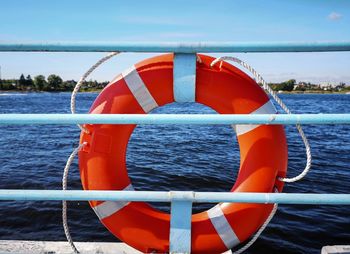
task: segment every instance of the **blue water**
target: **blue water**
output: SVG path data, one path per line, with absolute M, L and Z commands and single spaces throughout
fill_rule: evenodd
M 209 191 L 228 191 L 234 183 L 239 165 L 238 145 L 232 130 L 229 126 L 150 125 L 136 127 L 128 148 L 127 164 L 133 183 L 137 190 L 186 190 Z M 0 189 L 60 189 L 63 168 L 70 153 L 78 144 L 79 132 L 76 126 L 53 125 L 29 126 L 1 126 L 0 145 Z M 278 212 L 267 229 L 247 253 L 319 253 L 323 245 L 350 244 L 350 206 L 342 206 L 280 205 Z M 303 127 L 313 150 L 313 166 L 311 171 L 303 181 L 285 186 L 284 192 L 319 193 L 350 193 L 350 125 L 328 125 L 318 126 L 311 125 Z M 0 206 L 0 239 L 37 240 L 66 240 L 62 228 L 60 202 L 23 202 L 1 201 Z M 69 105 L 70 93 L 31 93 L 29 94 L 18 94 L 0 95 L 0 113 L 69 113 Z M 68 214 L 72 237 L 76 241 L 116 241 L 115 237 L 104 228 L 86 202 L 70 202 Z M 350 95 L 281 95 L 287 105 L 296 113 L 350 113 Z M 289 149 L 289 176 L 295 176 L 304 168 L 305 154 L 303 145 L 294 127 L 286 127 Z M 200 105 L 188 104 L 174 104 L 155 110 L 155 113 L 214 113 L 209 109 Z M 97 94 L 93 93 L 79 94 L 77 105 L 80 112 L 87 112 Z M 69 179 L 69 189 L 82 189 L 76 161 L 71 168 Z M 206 204 L 195 207 L 195 211 L 207 208 Z M 168 210 L 168 206 L 156 204 L 163 210 Z

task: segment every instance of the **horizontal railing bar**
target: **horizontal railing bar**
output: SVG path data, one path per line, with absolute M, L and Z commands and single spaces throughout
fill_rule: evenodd
M 350 194 L 315 194 L 293 193 L 242 193 L 220 192 L 190 192 L 186 191 L 182 192 L 143 191 L 94 191 L 72 190 L 67 191 L 57 190 L 16 190 L 2 189 L 0 192 L 0 200 L 29 200 L 33 201 L 48 200 L 86 201 L 95 200 L 122 201 L 135 201 L 158 202 L 170 202 L 174 200 L 179 201 L 206 202 L 214 203 L 221 202 L 250 203 L 261 203 L 268 204 L 272 203 L 287 204 L 339 204 L 350 205 Z
M 59 42 L 51 43 L 0 43 L 0 51 L 21 51 L 62 52 L 110 52 L 114 51 L 125 52 L 172 52 L 176 53 L 219 52 L 315 52 L 338 51 L 350 51 L 350 41 L 344 41 L 342 42 L 190 42 L 186 43 L 172 42 L 104 42 L 63 43 Z
M 0 125 L 9 124 L 18 124 L 22 125 L 27 124 L 111 124 L 350 124 L 350 114 L 263 114 L 147 114 L 63 114 L 0 114 Z

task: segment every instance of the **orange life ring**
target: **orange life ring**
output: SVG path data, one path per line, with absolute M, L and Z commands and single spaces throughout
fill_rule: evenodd
M 144 60 L 118 76 L 101 92 L 89 112 L 95 114 L 144 114 L 157 107 L 174 102 L 173 87 L 173 54 L 167 54 Z M 287 165 L 287 146 L 284 130 L 281 125 L 235 125 L 240 151 L 241 162 L 238 176 L 231 192 L 272 192 L 275 185 L 281 192 L 284 184 L 276 180 L 277 176 L 285 177 Z M 83 188 L 87 190 L 133 190 L 126 168 L 126 156 L 127 144 L 136 125 L 119 125 L 100 124 L 86 126 L 91 133 L 82 132 L 80 142 L 87 142 L 87 146 L 79 152 L 79 164 Z M 255 81 L 238 69 L 225 62 L 211 69 L 210 64 L 214 59 L 208 56 L 201 55 L 196 67 L 196 102 L 206 105 L 221 114 L 250 114 L 275 113 L 275 109 L 268 97 Z M 191 248 L 192 253 L 216 253 L 223 252 L 246 240 L 261 227 L 271 211 L 273 205 L 259 204 L 246 204 L 220 203 L 207 211 L 192 215 Z M 89 203 L 102 222 L 112 234 L 133 247 L 143 252 L 169 252 L 170 215 L 160 211 L 143 202 L 129 202 L 93 201 Z

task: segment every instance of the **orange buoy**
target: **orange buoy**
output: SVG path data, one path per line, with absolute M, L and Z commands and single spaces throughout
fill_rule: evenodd
M 144 60 L 116 77 L 99 95 L 90 110 L 90 114 L 145 114 L 157 107 L 174 102 L 173 87 L 173 54 L 166 54 Z M 287 169 L 287 145 L 283 127 L 279 125 L 236 125 L 235 128 L 239 145 L 241 162 L 237 180 L 231 191 L 236 192 L 272 192 L 275 185 L 281 192 L 284 184 L 276 180 L 278 176 L 284 177 Z M 80 142 L 88 143 L 79 153 L 79 163 L 82 183 L 85 190 L 133 190 L 126 167 L 126 156 L 127 144 L 136 125 L 121 125 L 100 124 L 96 125 L 84 125 L 91 131 L 88 133 L 82 132 Z M 210 64 L 215 58 L 199 54 L 201 60 L 196 67 L 196 102 L 206 105 L 221 114 L 262 114 L 276 113 L 275 108 L 265 93 L 253 79 L 235 67 L 225 62 L 220 65 L 211 68 Z M 246 240 L 260 228 L 272 210 L 272 205 L 258 204 L 248 204 L 220 203 L 207 211 L 192 215 L 191 253 L 221 253 Z M 90 204 L 102 222 L 112 234 L 131 246 L 143 252 L 169 252 L 170 215 L 158 210 L 143 202 L 90 201 Z

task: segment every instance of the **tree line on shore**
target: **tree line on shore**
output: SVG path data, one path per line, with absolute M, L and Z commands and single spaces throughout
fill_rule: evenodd
M 338 83 L 340 84 L 326 84 L 328 85 L 313 84 L 309 82 L 302 82 L 296 83 L 296 79 L 290 79 L 290 80 L 279 83 L 271 83 L 269 84 L 272 89 L 276 91 L 286 91 L 290 92 L 292 91 L 301 92 L 308 91 L 313 92 L 311 91 L 317 92 L 326 91 L 333 92 L 350 91 L 350 86 L 345 86 L 347 85 L 343 82 Z
M 0 80 L 0 90 L 11 91 L 11 90 L 16 91 L 42 91 L 55 92 L 72 91 L 77 83 L 77 81 L 73 80 L 69 80 L 63 81 L 61 77 L 57 75 L 53 74 L 49 75 L 46 79 L 44 75 L 38 75 L 33 78 L 29 75 L 25 76 L 22 74 L 19 79 L 6 79 Z M 95 80 L 94 81 L 90 80 L 84 82 L 81 91 L 91 91 L 103 89 L 109 82 L 99 82 Z
M 37 75 L 32 79 L 30 75 L 24 76 L 23 74 L 17 79 L 6 79 L 0 80 L 0 90 L 7 91 L 40 91 L 57 92 L 72 91 L 76 85 L 77 81 L 73 80 L 69 80 L 63 81 L 61 77 L 57 75 L 53 74 L 49 75 L 46 79 L 44 75 Z M 276 91 L 302 91 L 327 91 L 331 92 L 338 91 L 350 91 L 350 86 L 345 86 L 345 83 L 340 83 L 337 85 L 322 86 L 318 84 L 313 84 L 309 82 L 302 82 L 296 83 L 296 79 L 292 79 L 287 81 L 279 83 L 270 83 L 271 88 Z M 108 81 L 102 82 L 95 81 L 89 80 L 91 81 L 85 81 L 82 86 L 81 91 L 94 91 L 103 89 L 109 82 Z

